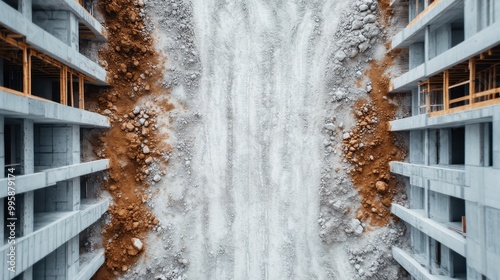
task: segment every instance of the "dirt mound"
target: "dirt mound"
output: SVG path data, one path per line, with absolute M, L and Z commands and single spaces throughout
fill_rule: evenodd
M 95 274 L 94 279 L 113 279 L 117 275 L 128 270 L 137 260 L 147 246 L 142 244 L 149 230 L 158 226 L 159 222 L 150 211 L 145 203 L 151 198 L 146 191 L 151 182 L 161 180 L 159 173 L 153 174 L 148 166 L 168 160 L 169 147 L 159 144 L 160 137 L 156 123 L 156 118 L 159 112 L 152 109 L 142 108 L 136 105 L 142 96 L 163 96 L 169 93 L 156 84 L 162 79 L 161 66 L 164 62 L 154 50 L 153 41 L 148 32 L 144 21 L 143 2 L 127 0 L 100 0 L 99 7 L 105 18 L 105 25 L 108 31 L 108 43 L 106 48 L 100 52 L 100 63 L 107 71 L 111 87 L 88 92 L 90 99 L 87 107 L 109 117 L 112 127 L 98 138 L 100 145 L 94 151 L 100 158 L 110 158 L 109 180 L 105 181 L 103 188 L 108 190 L 112 195 L 114 202 L 109 211 L 110 221 L 102 232 L 106 258 L 105 265 Z M 173 107 L 167 102 L 162 102 L 158 105 L 161 111 L 170 111 Z M 163 140 L 167 135 L 160 135 Z
M 407 150 L 402 141 L 398 140 L 397 134 L 389 132 L 389 121 L 393 120 L 398 106 L 390 102 L 391 96 L 388 96 L 389 78 L 383 74 L 391 64 L 396 54 L 390 53 L 381 62 L 373 61 L 365 74 L 372 81 L 369 99 L 357 100 L 354 112 L 357 122 L 352 131 L 343 135 L 343 152 L 346 159 L 354 168 L 347 171 L 351 176 L 354 183 L 362 197 L 361 206 L 356 213 L 356 218 L 368 222 L 373 226 L 384 226 L 388 224 L 391 216 L 389 208 L 392 202 L 394 195 L 398 193 L 398 182 L 395 176 L 390 174 L 389 161 L 401 161 L 405 158 Z

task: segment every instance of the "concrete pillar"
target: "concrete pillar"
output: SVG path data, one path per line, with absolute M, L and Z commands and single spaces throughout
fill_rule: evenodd
M 21 223 L 21 235 L 24 236 L 28 234 L 33 232 L 34 228 L 34 191 L 30 191 L 23 194 L 23 199 L 22 203 L 20 223 Z M 23 272 L 21 276 L 22 280 L 33 280 L 33 269 L 34 268 L 30 267 Z
M 3 67 L 3 58 L 0 57 L 0 86 L 4 86 Z
M 492 130 L 492 134 L 493 142 L 492 140 L 493 145 L 492 149 L 493 149 L 492 155 L 493 157 L 493 168 L 498 169 L 500 169 L 500 109 L 497 105 L 494 110 L 493 119 Z
M 473 268 L 469 266 L 467 266 L 467 279 L 470 280 L 484 280 L 481 273 L 480 273 Z
M 423 137 L 424 131 L 420 130 L 414 130 L 410 131 L 410 161 L 411 163 L 420 164 L 424 164 L 424 141 Z
M 66 264 L 67 272 L 66 270 L 67 279 L 69 280 L 73 279 L 73 276 L 78 274 L 79 268 L 79 234 L 66 243 Z M 68 150 L 70 157 L 68 160 L 71 164 L 75 164 L 80 163 L 80 127 L 77 125 L 73 125 L 69 127 Z M 74 178 L 74 179 L 67 181 L 68 205 L 70 211 L 76 211 L 80 210 L 80 178 Z
M 439 164 L 447 165 L 450 164 L 451 160 L 450 153 L 451 155 L 451 142 L 450 144 L 451 138 L 451 131 L 448 129 L 440 129 L 439 132 L 439 148 L 438 146 L 439 154 Z
M 79 30 L 78 25 L 79 25 L 77 17 L 73 13 L 66 11 L 59 10 L 57 11 L 50 11 L 40 10 L 33 13 L 33 22 L 57 38 L 76 50 L 78 50 L 79 44 Z
M 425 62 L 426 64 L 428 60 L 429 62 L 430 46 L 431 36 L 430 27 L 428 24 L 425 29 L 425 35 L 424 33 L 425 38 L 424 45 L 424 54 Z M 425 69 L 426 74 L 427 73 L 427 69 Z
M 21 126 L 22 148 L 22 166 L 23 174 L 29 174 L 34 173 L 34 127 L 33 120 L 23 119 Z M 21 224 L 21 231 L 22 237 L 33 232 L 34 222 L 34 191 L 23 193 L 23 197 L 20 222 Z M 33 269 L 30 267 L 22 273 L 21 279 L 25 280 L 29 280 L 33 279 Z
M 464 10 L 468 12 L 464 12 L 464 33 L 465 39 L 466 39 L 477 33 L 479 30 L 479 20 L 478 16 L 479 10 L 479 6 L 482 2 L 481 1 L 473 0 L 464 0 Z
M 80 159 L 81 154 L 80 147 L 80 127 L 77 125 L 72 125 L 70 126 L 69 127 L 68 148 L 68 153 L 69 157 L 68 160 L 69 164 L 77 164 L 81 162 L 81 157 Z
M 413 88 L 411 92 L 412 105 L 411 108 L 412 116 L 415 116 L 420 114 L 419 109 L 420 104 L 419 103 L 419 99 L 418 88 Z
M 415 43 L 409 46 L 409 69 L 411 70 L 425 62 L 425 44 L 422 42 L 418 43 Z
M 5 176 L 5 147 L 4 134 L 4 130 L 5 120 L 3 115 L 0 115 L 0 178 L 4 178 Z
M 429 60 L 437 56 L 447 50 L 451 48 L 452 44 L 452 31 L 451 24 L 443 24 L 438 28 L 434 31 L 429 33 Z
M 416 7 L 416 2 L 414 1 L 409 1 L 408 6 L 408 10 L 409 17 L 408 19 L 410 23 L 414 18 L 415 18 L 417 14 Z
M 436 165 L 438 162 L 438 157 L 437 159 L 438 153 L 437 144 L 437 130 L 433 129 L 429 129 L 431 130 L 428 130 L 428 138 L 426 150 L 427 152 L 427 164 L 430 165 Z
M 69 13 L 69 46 L 77 51 L 79 51 L 79 23 L 78 19 L 73 13 Z
M 4 231 L 5 227 L 4 210 L 4 206 L 5 200 L 4 198 L 0 198 L 0 235 L 0 247 L 4 245 Z
M 75 237 L 66 242 L 66 273 L 67 277 L 66 279 L 70 280 L 74 279 L 74 275 L 78 275 L 79 267 L 79 235 L 76 235 Z
M 493 22 L 497 22 L 500 21 L 500 3 L 497 2 L 499 1 L 493 1 L 494 8 L 493 6 L 494 13 L 494 17 Z
M 77 274 L 74 274 L 67 277 L 66 270 L 66 246 L 62 245 L 54 251 L 38 262 L 34 266 L 34 279 L 74 279 Z
M 24 15 L 27 19 L 31 21 L 32 19 L 32 0 L 18 0 L 18 11 Z
M 484 166 L 485 162 L 484 153 L 484 141 L 485 143 L 484 134 L 485 136 L 484 129 L 485 124 L 471 124 L 465 126 L 465 165 L 472 166 Z
M 34 173 L 34 129 L 33 120 L 25 119 L 22 122 L 22 143 L 23 147 L 22 152 L 22 166 L 23 174 L 29 174 Z

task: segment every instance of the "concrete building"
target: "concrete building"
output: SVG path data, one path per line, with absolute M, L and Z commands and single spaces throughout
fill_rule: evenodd
M 408 5 L 409 24 L 392 39 L 392 49 L 409 49 L 409 71 L 392 80 L 391 93 L 411 93 L 412 99 L 411 117 L 391 121 L 391 131 L 409 131 L 410 137 L 409 158 L 407 162 L 391 162 L 391 171 L 409 178 L 409 209 L 393 203 L 392 212 L 406 223 L 411 236 L 411 251 L 393 248 L 393 257 L 416 279 L 500 279 L 500 19 L 500 0 L 393 0 L 391 5 Z
M 89 279 L 104 262 L 104 251 L 81 252 L 81 244 L 85 239 L 82 232 L 101 218 L 109 204 L 109 200 L 97 200 L 89 189 L 86 175 L 108 168 L 108 159 L 82 162 L 81 149 L 81 129 L 93 127 L 108 128 L 110 123 L 106 117 L 85 110 L 85 89 L 88 84 L 106 85 L 106 71 L 80 52 L 80 43 L 86 40 L 106 40 L 102 25 L 76 0 L 0 0 L 0 229 L 0 279 Z M 15 263 L 10 262 L 14 251 Z

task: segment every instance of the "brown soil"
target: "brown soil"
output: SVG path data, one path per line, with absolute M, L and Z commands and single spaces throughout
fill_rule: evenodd
M 150 199 L 146 192 L 148 185 L 148 165 L 162 161 L 162 156 L 169 152 L 169 147 L 164 146 L 158 139 L 165 139 L 165 135 L 160 136 L 155 126 L 157 114 L 173 109 L 172 105 L 167 102 L 159 102 L 161 112 L 148 108 L 140 108 L 139 112 L 133 112 L 137 102 L 143 96 L 164 96 L 168 94 L 167 90 L 160 88 L 158 83 L 162 78 L 161 67 L 164 63 L 154 49 L 153 41 L 144 27 L 144 23 L 139 15 L 141 6 L 134 0 L 100 0 L 99 6 L 105 17 L 105 24 L 108 30 L 108 47 L 100 52 L 100 58 L 108 72 L 110 87 L 89 93 L 88 107 L 108 116 L 111 122 L 111 128 L 98 138 L 99 142 L 95 152 L 100 157 L 110 159 L 109 179 L 102 186 L 112 194 L 114 204 L 109 208 L 110 222 L 102 232 L 106 262 L 92 279 L 113 279 L 118 275 L 128 270 L 145 250 L 138 250 L 132 246 L 131 238 L 138 238 L 143 241 L 149 231 L 159 223 L 145 203 Z
M 357 121 L 350 137 L 343 140 L 343 150 L 346 160 L 352 165 L 353 169 L 347 171 L 351 176 L 355 186 L 362 197 L 360 207 L 356 213 L 356 218 L 368 222 L 373 226 L 385 226 L 390 222 L 391 218 L 390 206 L 394 197 L 399 191 L 399 183 L 395 176 L 391 175 L 389 161 L 401 161 L 405 158 L 407 149 L 403 141 L 398 140 L 398 134 L 390 132 L 389 122 L 394 119 L 397 106 L 390 102 L 394 97 L 388 94 L 390 80 L 385 71 L 392 65 L 398 53 L 390 51 L 381 61 L 372 61 L 365 75 L 372 83 L 372 89 L 368 99 L 361 99 L 356 102 L 354 110 L 354 115 Z M 388 0 L 378 1 L 386 25 L 393 13 Z
M 396 134 L 389 132 L 389 121 L 393 120 L 397 107 L 388 101 L 391 97 L 387 95 L 389 83 L 389 78 L 382 74 L 394 57 L 388 56 L 381 62 L 373 61 L 365 74 L 371 79 L 373 88 L 368 100 L 362 99 L 356 102 L 354 111 L 357 122 L 350 137 L 343 140 L 343 151 L 346 159 L 354 168 L 347 171 L 351 176 L 356 187 L 362 196 L 361 205 L 356 214 L 356 218 L 368 222 L 373 226 L 385 226 L 390 220 L 390 208 L 394 195 L 398 193 L 398 181 L 390 174 L 389 161 L 402 161 L 406 155 L 406 150 L 401 141 L 397 140 Z

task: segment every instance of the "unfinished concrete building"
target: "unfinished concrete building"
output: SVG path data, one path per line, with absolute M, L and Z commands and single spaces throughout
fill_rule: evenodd
M 500 2 L 496 0 L 393 0 L 392 5 L 408 5 L 409 24 L 392 39 L 392 49 L 409 49 L 409 71 L 392 80 L 391 89 L 394 93 L 412 92 L 412 117 L 391 121 L 391 131 L 410 131 L 410 153 L 408 162 L 391 162 L 391 172 L 409 177 L 410 187 L 409 192 L 410 208 L 392 204 L 392 212 L 406 223 L 411 235 L 411 252 L 393 248 L 394 258 L 416 279 L 500 279 L 500 83 Z
M 81 53 L 79 45 L 86 40 L 105 40 L 103 28 L 82 3 L 74 0 L 1 0 L 0 5 L 0 218 L 0 279 L 89 279 L 104 261 L 104 250 L 81 251 L 81 243 L 85 241 L 84 230 L 99 220 L 108 207 L 109 200 L 96 200 L 87 183 L 87 175 L 108 168 L 108 159 L 83 162 L 81 155 L 81 129 L 88 127 L 110 127 L 106 117 L 85 110 L 85 89 L 88 84 L 106 85 L 106 71 Z

